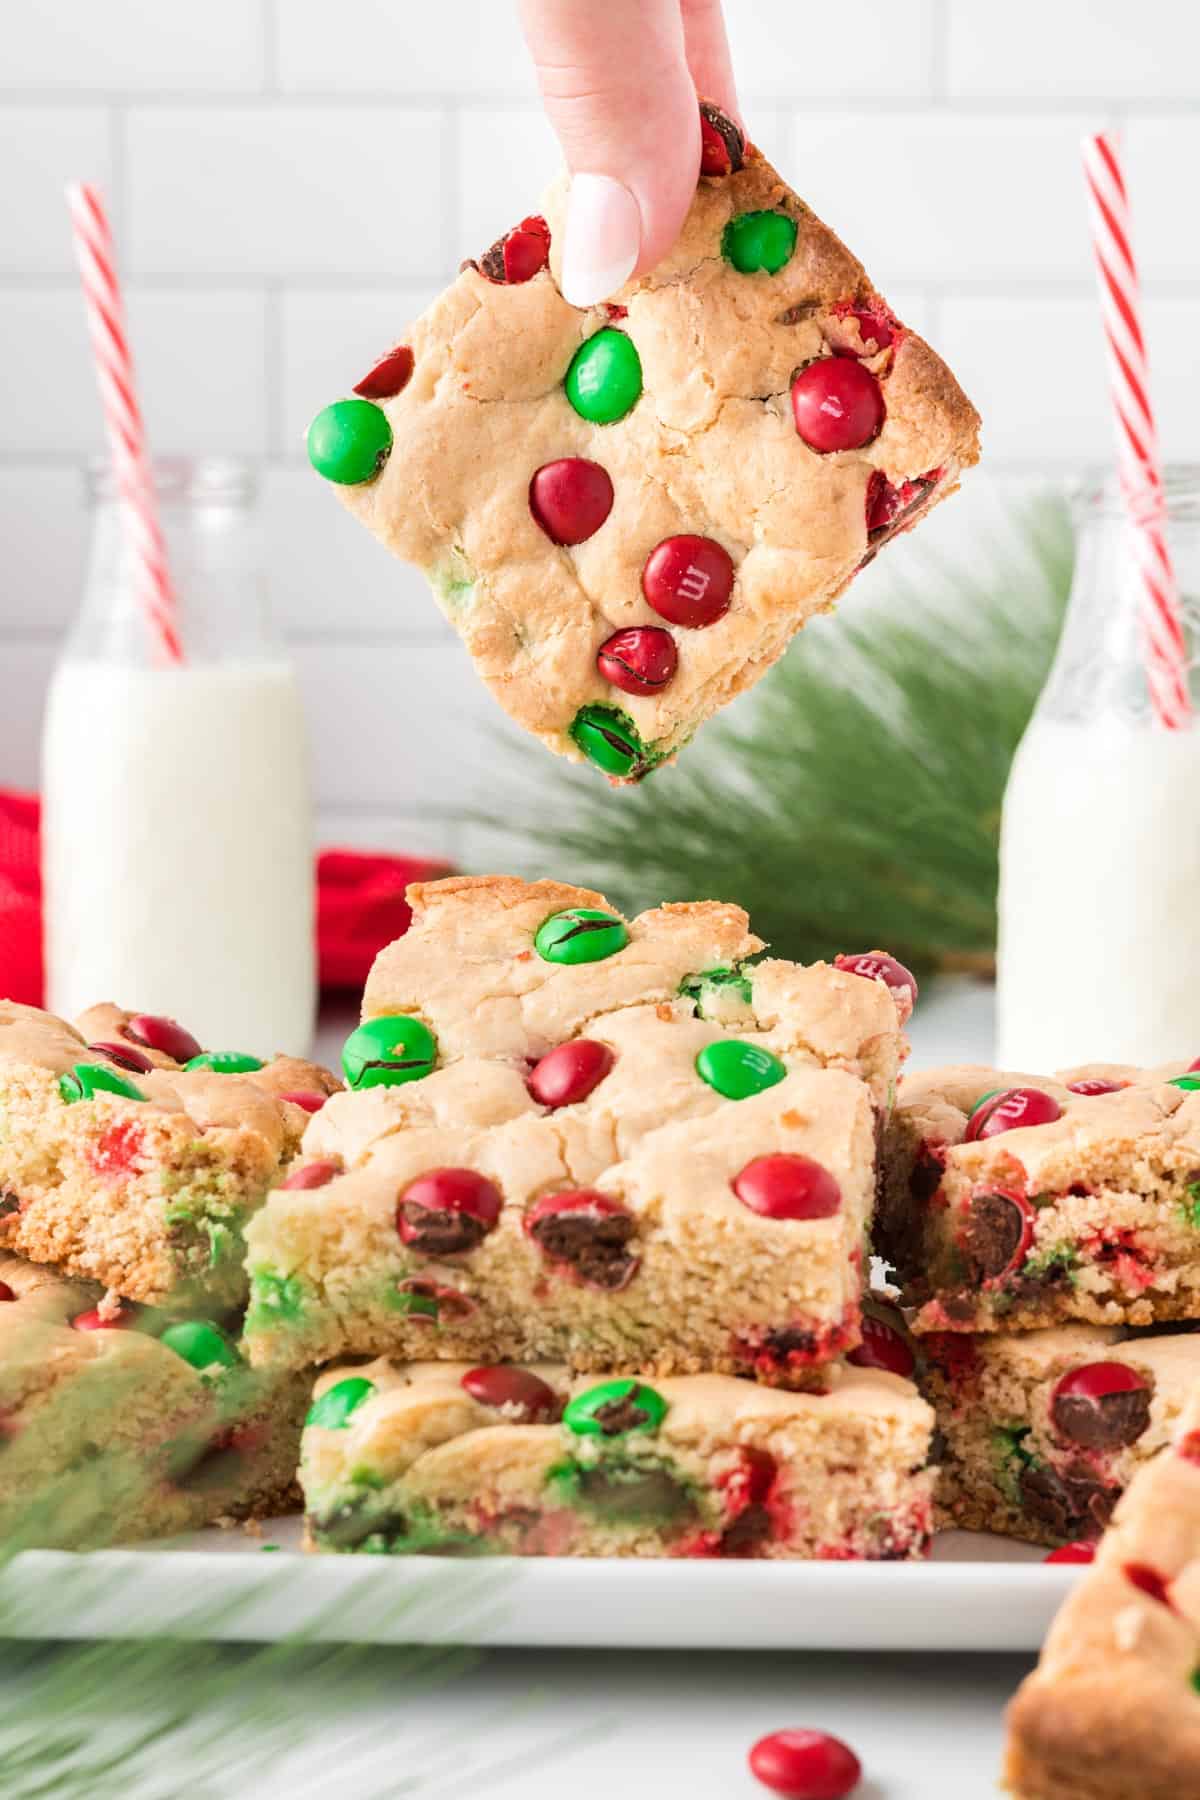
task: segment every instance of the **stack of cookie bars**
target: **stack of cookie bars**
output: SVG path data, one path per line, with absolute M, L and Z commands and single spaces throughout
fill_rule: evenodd
M 664 906 L 627 922 L 598 894 L 548 881 L 465 877 L 410 889 L 413 927 L 377 959 L 344 1061 L 349 1090 L 330 1098 L 305 1131 L 302 1160 L 249 1223 L 247 1358 L 264 1375 L 320 1368 L 300 1461 L 311 1545 L 321 1550 L 382 1552 L 465 1546 L 528 1554 L 907 1558 L 923 1552 L 932 1527 L 931 1411 L 910 1383 L 861 1344 L 861 1307 L 879 1135 L 894 1090 L 911 990 L 899 965 L 868 956 L 837 967 L 765 960 L 741 910 L 715 903 Z
M 1200 1072 L 1176 1063 L 1152 1070 L 1096 1064 L 1045 1078 L 975 1067 L 945 1069 L 905 1079 L 889 1128 L 876 1248 L 893 1265 L 919 1357 L 919 1380 L 937 1412 L 942 1444 L 938 1497 L 942 1521 L 1055 1546 L 1098 1537 L 1133 1474 L 1173 1440 L 1200 1374 L 1200 1173 Z
M 339 1085 L 326 1070 L 292 1059 L 206 1051 L 172 1020 L 97 1006 L 74 1026 L 30 1007 L 0 1002 L 0 1540 L 6 1546 L 89 1548 L 280 1511 L 292 1498 L 306 1387 L 298 1377 L 254 1373 L 238 1348 L 245 1299 L 244 1226 L 269 1189 L 291 1167 L 310 1116 Z

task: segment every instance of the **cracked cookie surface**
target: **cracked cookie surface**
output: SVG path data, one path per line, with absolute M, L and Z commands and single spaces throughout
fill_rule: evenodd
M 558 289 L 566 178 L 552 186 L 539 215 L 462 273 L 355 393 L 318 416 L 309 435 L 310 454 L 356 514 L 393 552 L 421 567 L 489 689 L 513 719 L 562 755 L 590 761 L 615 781 L 636 780 L 684 746 L 704 719 L 759 679 L 810 615 L 828 609 L 867 559 L 951 491 L 978 454 L 978 417 L 943 362 L 892 314 L 861 266 L 754 149 L 747 147 L 724 174 L 703 177 L 674 250 L 605 306 L 575 310 Z M 517 237 L 535 253 L 506 272 L 502 250 Z
M 412 887 L 413 927 L 379 957 L 344 1058 L 352 1091 L 334 1097 L 309 1126 L 303 1148 L 307 1165 L 273 1195 L 247 1234 L 253 1295 L 246 1333 L 253 1361 L 292 1367 L 347 1352 L 489 1357 L 553 1357 L 578 1366 L 740 1371 L 797 1384 L 858 1338 L 864 1238 L 874 1198 L 876 1133 L 903 1050 L 903 1004 L 883 980 L 823 965 L 744 961 L 762 948 L 739 908 L 710 903 L 663 907 L 626 922 L 599 894 L 557 883 L 480 876 Z

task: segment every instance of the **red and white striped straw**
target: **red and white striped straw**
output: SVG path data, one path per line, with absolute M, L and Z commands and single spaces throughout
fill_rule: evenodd
M 1148 682 L 1158 722 L 1171 730 L 1189 725 L 1192 711 L 1187 678 L 1187 649 L 1175 578 L 1166 535 L 1166 501 L 1160 452 L 1150 394 L 1147 350 L 1141 319 L 1140 290 L 1132 244 L 1131 213 L 1117 136 L 1102 133 L 1083 139 L 1083 157 L 1094 252 L 1096 256 L 1107 359 L 1116 428 L 1118 472 L 1132 527 Z
M 70 184 L 67 195 L 82 283 L 89 331 L 118 492 L 135 559 L 138 592 L 162 660 L 175 664 L 183 662 L 176 595 L 171 579 L 136 388 L 110 226 L 99 192 L 89 184 Z

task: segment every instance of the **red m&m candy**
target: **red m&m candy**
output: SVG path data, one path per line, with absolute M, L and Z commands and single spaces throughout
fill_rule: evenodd
M 134 1309 L 122 1302 L 116 1312 L 111 1316 L 103 1315 L 99 1307 L 77 1314 L 70 1322 L 73 1329 L 84 1331 L 124 1329 L 132 1324 L 135 1316 Z
M 7 1302 L 14 1302 L 18 1299 L 16 1293 L 7 1283 L 0 1281 L 0 1303 Z
M 535 521 L 553 542 L 560 545 L 578 545 L 594 535 L 606 521 L 613 505 L 614 491 L 611 479 L 602 465 L 585 458 L 574 457 L 560 459 L 541 466 L 530 480 L 529 505 Z
M 846 1800 L 860 1781 L 862 1772 L 859 1760 L 844 1742 L 827 1733 L 805 1729 L 777 1731 L 759 1740 L 749 1753 L 750 1768 L 759 1781 L 786 1800 Z
M 98 1041 L 88 1045 L 89 1050 L 101 1055 L 118 1066 L 128 1071 L 142 1074 L 151 1073 L 155 1066 L 148 1057 L 126 1044 Z
M 840 1187 L 832 1174 L 814 1159 L 798 1154 L 776 1153 L 757 1158 L 748 1163 L 734 1179 L 732 1186 L 739 1200 L 750 1210 L 771 1219 L 812 1220 L 835 1216 L 841 1205 Z
M 499 1221 L 503 1198 L 494 1183 L 470 1168 L 445 1167 L 422 1174 L 406 1186 L 400 1196 L 397 1209 L 397 1226 L 402 1243 L 429 1255 L 450 1255 L 474 1249 Z
M 695 629 L 713 624 L 728 610 L 734 579 L 734 564 L 729 554 L 716 540 L 686 533 L 663 540 L 653 549 L 642 570 L 642 592 L 653 610 L 673 624 Z
M 329 1096 L 315 1090 L 289 1090 L 278 1095 L 280 1100 L 297 1106 L 309 1114 L 314 1114 L 322 1109 Z
M 579 1039 L 558 1046 L 540 1059 L 530 1072 L 527 1084 L 530 1093 L 540 1104 L 553 1108 L 576 1103 L 586 1098 L 613 1067 L 614 1057 L 609 1046 L 593 1040 Z
M 528 217 L 493 244 L 480 260 L 480 272 L 493 283 L 513 285 L 526 282 L 547 266 L 550 246 L 550 233 L 545 219 L 537 214 Z
M 1043 1560 L 1048 1564 L 1086 1564 L 1094 1561 L 1097 1545 L 1095 1541 L 1076 1541 L 1061 1546 L 1050 1552 Z
M 309 1163 L 291 1171 L 281 1186 L 282 1190 L 291 1191 L 316 1189 L 328 1184 L 341 1172 L 339 1165 L 333 1161 L 322 1160 Z
M 870 979 L 883 981 L 895 997 L 905 1019 L 910 1014 L 918 996 L 917 980 L 908 969 L 894 957 L 879 951 L 850 954 L 839 954 L 834 959 L 834 965 L 837 969 Z
M 674 641 L 669 632 L 655 627 L 632 627 L 615 633 L 601 646 L 596 659 L 597 670 L 610 684 L 627 693 L 640 696 L 654 694 L 667 686 L 676 672 L 678 655 Z
M 353 389 L 354 394 L 376 401 L 393 397 L 402 391 L 411 378 L 414 367 L 414 357 L 411 348 L 406 345 L 398 345 L 388 352 Z
M 504 1411 L 517 1422 L 525 1424 L 551 1420 L 557 1417 L 559 1410 L 558 1398 L 548 1384 L 530 1371 L 507 1365 L 495 1365 L 471 1369 L 461 1379 L 461 1387 L 480 1404 Z
M 150 1048 L 183 1065 L 201 1053 L 202 1047 L 192 1034 L 172 1019 L 157 1015 L 139 1014 L 131 1017 L 122 1029 L 123 1035 L 136 1044 Z
M 1097 1078 L 1088 1078 L 1067 1084 L 1069 1091 L 1078 1095 L 1092 1097 L 1122 1090 L 1128 1086 L 1127 1082 Z
M 915 1354 L 899 1329 L 868 1313 L 862 1319 L 862 1342 L 847 1354 L 847 1361 L 855 1366 L 879 1369 L 906 1378 L 912 1376 L 915 1366 Z
M 1040 1089 L 1028 1087 L 1014 1087 L 991 1095 L 978 1105 L 970 1116 L 965 1135 L 967 1141 L 986 1139 L 1010 1130 L 1038 1126 L 1054 1122 L 1062 1116 L 1061 1108 L 1053 1097 Z
M 795 429 L 809 447 L 822 454 L 861 448 L 878 435 L 886 414 L 879 380 L 861 363 L 849 357 L 829 356 L 809 363 L 795 375 L 790 389 Z

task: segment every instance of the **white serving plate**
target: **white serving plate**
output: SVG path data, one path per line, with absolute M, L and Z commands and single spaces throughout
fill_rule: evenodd
M 158 1547 L 80 1554 L 26 1551 L 0 1577 L 0 1634 L 28 1638 L 132 1637 L 166 1630 L 183 1637 L 272 1643 L 297 1632 L 317 1642 L 454 1643 L 570 1648 L 981 1651 L 1036 1651 L 1054 1613 L 1080 1572 L 1078 1566 L 1043 1564 L 1044 1551 L 979 1534 L 953 1532 L 939 1535 L 930 1561 L 914 1563 L 663 1562 L 634 1560 L 317 1557 L 299 1553 L 300 1520 L 294 1518 L 264 1523 L 262 1538 L 240 1529 L 201 1532 Z M 264 1542 L 280 1546 L 280 1554 L 263 1554 Z

